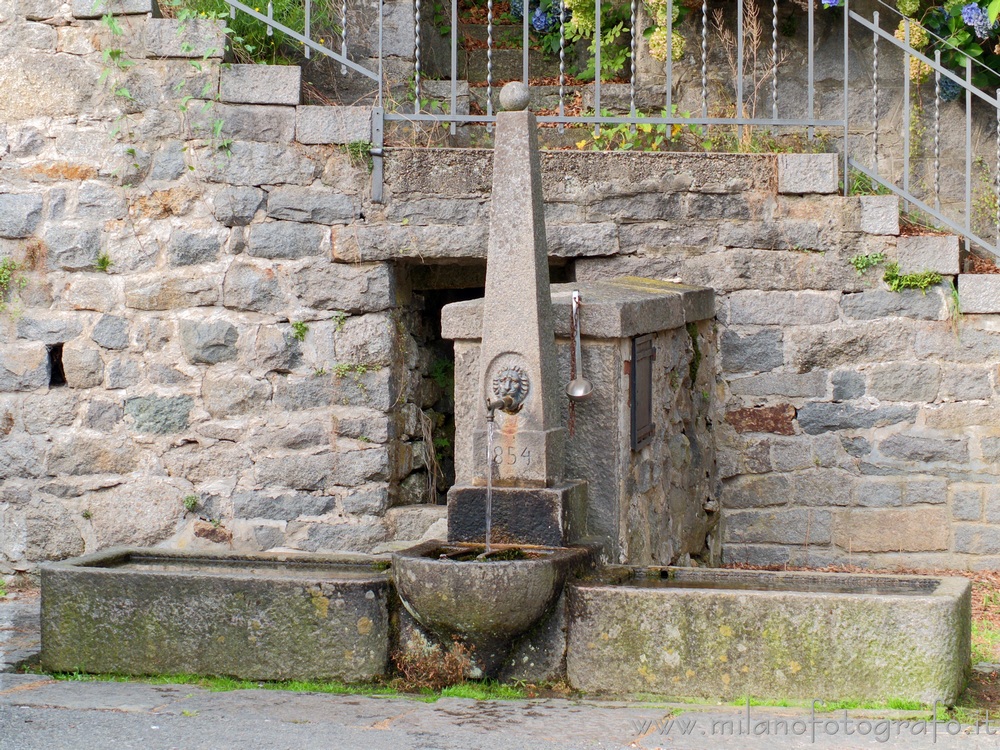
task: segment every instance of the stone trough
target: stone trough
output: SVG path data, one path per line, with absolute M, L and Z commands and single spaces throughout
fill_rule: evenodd
M 963 690 L 970 659 L 971 586 L 966 579 L 887 575 L 828 574 L 675 568 L 634 568 L 615 566 L 602 570 L 600 577 L 569 586 L 568 680 L 573 687 L 589 692 L 622 695 L 645 693 L 726 699 L 871 700 L 905 699 L 926 702 L 953 702 Z
M 385 673 L 388 663 L 390 582 L 382 564 L 326 555 L 216 555 L 163 550 L 117 548 L 41 567 L 42 667 L 56 672 L 225 675 L 254 680 L 320 679 L 352 682 L 370 680 Z

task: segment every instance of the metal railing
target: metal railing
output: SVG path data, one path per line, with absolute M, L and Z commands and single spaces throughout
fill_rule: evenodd
M 684 27 L 693 35 L 683 60 L 674 62 L 674 19 L 670 0 L 666 8 L 666 58 L 654 76 L 636 63 L 645 50 L 639 0 L 628 0 L 627 63 L 619 73 L 628 91 L 628 106 L 615 113 L 604 108 L 607 81 L 602 81 L 601 0 L 594 0 L 594 81 L 585 87 L 594 104 L 588 111 L 569 114 L 568 100 L 582 85 L 569 75 L 567 57 L 574 49 L 566 34 L 569 22 L 566 6 L 558 3 L 558 81 L 556 106 L 537 115 L 539 123 L 564 129 L 584 126 L 599 133 L 602 126 L 697 126 L 707 132 L 720 128 L 764 129 L 773 133 L 803 132 L 810 141 L 821 134 L 836 141 L 843 158 L 845 195 L 854 175 L 864 175 L 875 186 L 899 196 L 907 211 L 920 211 L 924 222 L 955 233 L 993 254 L 1000 254 L 1000 92 L 988 93 L 973 85 L 973 70 L 982 63 L 966 56 L 962 75 L 941 64 L 941 40 L 925 30 L 939 47 L 929 55 L 911 45 L 911 21 L 879 0 L 870 16 L 858 12 L 845 0 L 839 8 L 825 8 L 809 1 L 805 10 L 805 81 L 799 69 L 785 75 L 783 54 L 804 40 L 785 42 L 779 36 L 779 18 L 793 9 L 789 0 L 736 0 L 728 34 L 728 57 L 725 53 L 722 10 L 709 11 L 708 0 L 704 0 Z M 447 15 L 437 6 L 438 24 L 449 24 L 447 64 L 432 72 L 448 83 L 446 93 L 430 108 L 424 97 L 433 43 L 440 43 L 441 34 L 426 17 L 421 0 L 413 0 L 410 31 L 393 26 L 395 35 L 412 33 L 410 41 L 392 38 L 392 48 L 412 48 L 409 79 L 387 80 L 385 62 L 387 0 L 379 1 L 377 15 L 349 36 L 359 40 L 349 49 L 347 0 L 341 0 L 340 51 L 315 41 L 309 25 L 311 0 L 305 0 L 305 28 L 299 33 L 274 20 L 270 2 L 265 15 L 236 0 L 226 0 L 233 13 L 244 12 L 303 45 L 307 57 L 314 51 L 340 62 L 343 75 L 360 75 L 376 84 L 373 137 L 375 200 L 381 196 L 382 121 L 448 123 L 453 134 L 458 126 L 474 124 L 492 126 L 497 92 L 496 59 L 501 50 L 495 37 L 498 26 L 493 0 L 486 0 L 485 49 L 468 52 L 462 43 L 459 0 L 451 0 Z M 835 26 L 842 37 L 842 85 L 838 103 L 830 104 L 827 78 L 824 103 L 818 102 L 816 52 L 819 43 L 829 45 Z M 485 55 L 484 106 L 480 112 L 459 111 L 459 57 L 478 53 Z M 942 83 L 953 90 L 957 86 L 964 105 L 964 144 L 946 144 L 942 123 Z M 989 166 L 974 153 L 975 117 L 982 119 L 995 119 L 996 164 Z M 520 41 L 520 79 L 531 85 L 531 2 L 523 0 Z M 852 40 L 870 41 L 870 87 L 852 82 Z M 931 135 L 923 125 L 914 133 L 914 122 L 922 123 L 927 90 L 910 84 L 913 65 L 929 81 L 933 77 Z M 886 145 L 887 127 L 883 111 L 890 99 L 899 100 L 902 119 L 901 143 Z M 951 175 L 957 168 L 965 172 L 960 196 L 942 189 L 942 167 Z M 685 92 L 694 112 L 678 112 L 678 68 L 693 79 Z M 409 89 L 411 102 L 386 106 L 387 91 Z M 360 58 L 377 61 L 377 71 L 352 60 L 348 53 L 361 48 Z M 647 114 L 636 106 L 641 97 L 646 102 Z M 823 25 L 823 40 L 817 39 L 817 25 Z M 901 38 L 892 31 L 902 25 Z

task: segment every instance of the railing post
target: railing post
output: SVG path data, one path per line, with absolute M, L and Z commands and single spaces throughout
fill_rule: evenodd
M 844 0 L 843 27 L 843 64 L 844 68 L 843 87 L 843 174 L 844 196 L 849 195 L 849 178 L 848 174 L 849 168 L 849 40 L 848 36 L 850 11 L 849 6 L 849 0 Z
M 371 176 L 372 182 L 371 195 L 373 203 L 383 203 L 384 175 L 383 152 L 384 142 L 384 110 L 380 105 L 372 109 L 371 130 L 371 141 L 372 145 L 369 152 L 372 159 L 372 169 Z

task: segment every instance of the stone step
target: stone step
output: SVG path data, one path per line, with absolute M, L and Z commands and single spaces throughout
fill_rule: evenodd
M 1000 313 L 1000 274 L 966 274 L 958 274 L 958 294 L 962 314 Z
M 296 65 L 285 66 L 281 65 L 234 64 L 220 71 L 220 100 L 227 103 L 258 104 L 299 105 L 301 97 L 301 68 Z
M 443 505 L 413 505 L 392 508 L 387 511 L 386 520 L 393 540 L 421 540 L 432 529 L 437 533 L 443 523 L 443 534 L 447 534 L 447 507 Z
M 926 271 L 931 271 L 944 275 L 959 275 L 961 268 L 960 262 L 961 244 L 958 237 L 954 235 L 905 235 L 897 239 L 897 258 L 900 274 L 920 273 Z

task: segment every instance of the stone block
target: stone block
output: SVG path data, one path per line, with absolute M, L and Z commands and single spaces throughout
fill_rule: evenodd
M 739 476 L 725 483 L 721 498 L 723 507 L 735 509 L 751 509 L 786 504 L 790 496 L 792 481 L 789 476 L 779 473 L 771 473 L 757 476 Z
M 755 432 L 764 432 L 785 435 L 794 435 L 795 408 L 787 403 L 775 406 L 743 408 L 729 411 L 725 414 L 725 419 L 738 433 Z
M 228 227 L 248 225 L 252 221 L 257 210 L 263 205 L 265 194 L 261 189 L 253 187 L 225 187 L 216 194 L 213 201 L 215 218 Z
M 101 232 L 97 229 L 79 228 L 72 226 L 53 226 L 45 232 L 43 239 L 48 249 L 48 261 L 51 266 L 68 271 L 80 271 L 93 269 L 101 248 Z
M 877 196 L 863 196 L 859 197 L 860 205 L 860 228 L 862 232 L 875 235 L 898 235 L 900 230 L 899 223 L 899 199 L 894 195 Z
M 904 360 L 910 356 L 913 334 L 909 329 L 893 321 L 880 320 L 846 325 L 831 325 L 820 327 L 797 327 L 786 329 L 784 339 L 790 354 L 789 359 L 799 373 L 821 368 L 832 368 L 840 366 L 854 366 L 861 362 L 886 362 Z
M 127 210 L 124 196 L 113 188 L 101 182 L 91 180 L 82 183 L 77 192 L 78 197 L 76 215 L 77 217 L 86 221 L 104 222 L 123 218 L 126 214 Z
M 62 361 L 67 385 L 74 388 L 88 388 L 100 386 L 104 379 L 104 363 L 98 348 L 79 338 L 68 342 L 63 346 Z
M 867 429 L 916 420 L 918 410 L 916 406 L 887 405 L 871 408 L 845 403 L 810 402 L 798 409 L 797 418 L 799 425 L 806 434 L 818 434 L 829 431 Z
M 315 190 L 292 186 L 274 188 L 268 195 L 267 204 L 267 215 L 274 219 L 325 224 L 346 224 L 352 222 L 360 209 L 360 203 L 354 197 L 325 190 Z
M 447 507 L 439 505 L 413 505 L 389 509 L 386 515 L 388 528 L 394 539 L 399 540 L 420 540 L 434 524 L 443 519 L 447 519 Z
M 194 364 L 205 364 L 212 365 L 224 361 L 235 359 L 238 353 L 237 344 L 239 333 L 234 325 L 224 320 L 198 321 L 183 319 L 179 324 L 181 348 L 188 361 Z
M 105 349 L 120 350 L 128 348 L 129 342 L 128 335 L 129 327 L 127 318 L 114 315 L 102 315 L 95 326 L 91 333 L 91 339 Z
M 277 221 L 252 225 L 246 253 L 251 256 L 272 259 L 298 259 L 310 256 L 318 256 L 328 254 L 330 249 L 330 230 L 323 226 L 287 221 Z
M 290 277 L 294 293 L 302 304 L 312 308 L 324 310 L 337 310 L 353 314 L 385 310 L 397 306 L 397 293 L 396 276 L 390 263 L 368 263 L 356 264 L 330 263 L 323 261 L 291 272 Z
M 252 186 L 289 184 L 306 185 L 311 184 L 320 172 L 321 163 L 293 148 L 280 145 L 237 140 L 231 145 L 226 158 L 218 158 L 214 152 L 206 151 L 198 155 L 205 179 L 212 182 L 225 183 L 231 186 Z
M 864 396 L 866 387 L 864 374 L 851 370 L 841 370 L 833 373 L 831 377 L 832 391 L 832 397 L 834 401 L 842 401 L 858 399 Z
M 223 284 L 223 306 L 232 309 L 275 313 L 284 309 L 288 302 L 281 290 L 277 275 L 273 268 L 255 264 L 251 262 L 237 261 L 228 268 Z
M 725 323 L 729 325 L 806 325 L 827 323 L 837 320 L 839 316 L 838 302 L 840 295 L 835 293 L 803 292 L 762 292 L 740 291 L 729 295 L 724 311 Z
M 771 543 L 796 545 L 827 544 L 831 541 L 831 511 L 827 510 L 794 508 L 794 509 L 742 510 L 729 512 L 724 530 L 724 541 L 729 544 L 754 543 Z
M 729 379 L 728 384 L 730 391 L 733 395 L 789 397 L 808 398 L 820 398 L 826 396 L 828 373 L 822 370 L 802 374 L 775 372 Z
M 252 104 L 298 105 L 301 97 L 301 68 L 297 65 L 277 65 L 233 64 L 223 69 L 220 74 L 220 101 L 231 103 Z
M 0 345 L 0 392 L 10 392 L 34 390 L 48 386 L 50 378 L 50 366 L 47 347 L 40 342 L 9 342 Z
M 124 409 L 121 403 L 104 399 L 94 399 L 87 403 L 83 421 L 84 426 L 90 429 L 105 432 L 112 432 L 121 421 L 124 415 Z
M 954 552 L 978 555 L 993 555 L 1000 554 L 1000 525 L 970 524 L 956 524 L 954 530 Z
M 979 521 L 983 512 L 983 498 L 982 486 L 977 484 L 967 484 L 955 483 L 950 490 L 950 505 L 953 519 L 960 521 Z M 991 522 L 1000 521 L 1000 507 L 991 507 L 993 518 L 986 518 Z
M 80 19 L 97 19 L 107 14 L 118 15 L 141 15 L 150 14 L 157 15 L 159 11 L 155 0 L 72 0 L 71 11 L 74 17 Z
M 133 276 L 128 279 L 125 291 L 126 307 L 149 311 L 185 308 L 217 304 L 219 297 L 219 279 L 194 271 L 167 273 L 162 272 Z
M 879 478 L 863 478 L 856 483 L 853 491 L 855 504 L 861 507 L 879 508 L 894 507 L 899 507 L 903 505 L 903 483 L 893 478 Z
M 173 267 L 194 265 L 212 262 L 218 259 L 223 239 L 216 233 L 198 233 L 175 229 L 171 234 L 166 250 L 168 265 Z
M 345 145 L 354 142 L 371 142 L 371 108 L 365 107 L 310 105 L 297 106 L 296 127 L 296 139 L 299 143 L 320 145 L 327 144 Z
M 42 196 L 33 194 L 14 194 L 6 193 L 0 195 L 0 238 L 23 238 L 30 237 L 37 227 L 41 218 L 43 203 Z
M 962 314 L 995 313 L 1000 312 L 1000 274 L 958 274 L 958 283 L 959 302 Z
M 143 42 L 150 57 L 179 58 L 222 58 L 225 50 L 225 23 L 219 20 L 193 19 L 182 21 L 176 19 L 152 18 L 145 24 L 143 32 Z
M 911 509 L 846 509 L 837 511 L 834 527 L 834 543 L 843 550 L 851 552 L 916 552 L 940 550 L 948 550 L 951 520 L 947 508 L 915 508 Z
M 375 680 L 388 671 L 390 585 L 387 574 L 371 565 L 328 557 L 304 556 L 294 564 L 315 574 L 289 569 L 284 555 L 251 555 L 242 569 L 224 565 L 229 556 L 154 550 L 132 551 L 119 549 L 46 567 L 42 573 L 46 604 L 42 616 L 44 645 L 42 660 L 47 669 L 136 674 L 225 674 L 252 680 L 312 679 L 351 682 Z M 178 559 L 183 561 L 183 572 L 164 573 L 155 569 Z M 133 554 L 143 561 L 130 568 L 115 568 L 128 562 Z M 72 613 L 90 611 L 94 616 L 81 618 Z
M 886 317 L 905 317 L 923 320 L 942 320 L 947 313 L 944 298 L 938 290 L 932 289 L 925 294 L 918 290 L 907 290 L 900 292 L 890 292 L 883 289 L 843 295 L 841 299 L 841 308 L 848 317 L 858 320 L 870 320 Z
M 574 513 L 574 509 L 586 502 L 586 483 L 575 482 L 553 487 L 528 489 L 505 487 L 493 488 L 491 537 L 495 543 L 517 543 L 561 547 L 582 538 L 585 533 L 583 514 Z M 448 541 L 465 542 L 483 541 L 485 534 L 486 487 L 456 486 L 448 491 Z
M 165 397 L 146 396 L 129 398 L 125 403 L 125 413 L 133 419 L 133 426 L 136 431 L 151 434 L 167 434 L 181 432 L 188 428 L 190 413 L 194 402 L 190 396 Z
M 897 259 L 901 274 L 918 273 L 926 271 L 933 271 L 943 275 L 956 275 L 960 273 L 960 247 L 958 237 L 953 235 L 908 235 L 899 237 L 897 241 Z
M 730 373 L 753 372 L 766 372 L 780 367 L 784 361 L 782 342 L 782 334 L 780 330 L 771 329 L 743 335 L 731 330 L 723 331 L 721 342 L 722 368 L 724 372 Z
M 310 523 L 307 537 L 299 543 L 303 549 L 319 552 L 335 552 L 344 551 L 365 552 L 386 541 L 389 533 L 382 518 L 365 516 L 351 522 L 333 524 L 325 523 Z
M 382 515 L 389 506 L 390 500 L 388 488 L 385 484 L 369 484 L 350 489 L 341 499 L 341 504 L 345 512 L 355 515 Z
M 968 439 L 964 437 L 949 439 L 932 438 L 906 434 L 896 434 L 878 443 L 878 448 L 883 455 L 908 461 L 913 461 L 925 463 L 929 462 L 942 461 L 958 463 L 965 463 L 969 460 Z
M 202 383 L 202 396 L 205 408 L 213 418 L 223 419 L 242 414 L 259 412 L 266 408 L 270 401 L 272 390 L 271 384 L 265 380 L 255 378 L 248 374 L 237 372 L 207 373 Z
M 938 397 L 945 401 L 961 401 L 983 399 L 988 399 L 993 395 L 988 371 L 984 368 L 968 367 L 952 365 L 944 369 L 941 375 L 941 383 Z
M 161 147 L 154 156 L 151 168 L 147 178 L 152 181 L 172 181 L 178 179 L 188 171 L 184 157 L 185 147 L 181 141 L 170 141 Z
M 64 475 L 81 476 L 97 474 L 128 474 L 138 467 L 139 453 L 133 443 L 123 438 L 112 438 L 96 433 L 59 434 L 53 437 L 52 447 L 47 458 L 46 472 L 51 476 Z
M 987 522 L 994 524 L 1000 524 L 1000 487 L 993 485 L 984 487 L 984 517 Z M 968 520 L 978 520 L 976 519 L 965 519 Z
M 259 457 L 254 466 L 257 481 L 264 487 L 278 487 L 306 491 L 322 490 L 336 478 L 339 483 L 341 479 L 337 472 L 340 455 L 327 451 L 317 454 L 292 454 L 280 456 L 270 455 Z M 344 480 L 343 484 L 350 484 Z
M 872 367 L 867 392 L 879 400 L 910 402 L 933 402 L 937 397 L 941 375 L 940 368 L 936 365 L 923 363 L 919 364 L 903 363 Z
M 290 106 L 273 106 L 258 104 L 231 104 L 191 101 L 189 107 L 191 126 L 194 131 L 207 137 L 216 121 L 221 119 L 222 125 L 218 136 L 236 141 L 253 141 L 286 145 L 294 141 L 295 123 L 295 108 Z M 246 67 L 260 68 L 266 70 L 272 67 L 267 65 L 251 65 Z M 275 66 L 283 69 L 292 68 L 298 72 L 298 66 Z M 225 81 L 226 69 L 222 68 L 221 75 Z
M 838 192 L 839 164 L 838 155 L 833 153 L 825 154 L 788 154 L 782 153 L 777 155 L 778 192 L 782 194 L 832 194 Z
M 249 491 L 247 492 L 237 492 L 233 497 L 233 512 L 235 517 L 250 519 L 259 518 L 283 521 L 291 521 L 303 516 L 321 516 L 332 510 L 336 502 L 334 497 L 322 494 L 310 494 L 305 492 L 272 494 L 261 491 Z
M 485 259 L 488 236 L 487 227 L 483 225 L 457 227 L 436 225 L 428 226 L 383 226 L 360 224 L 339 231 L 335 229 L 333 239 L 333 257 L 336 262 L 350 263 L 380 261 L 423 260 L 443 258 Z
M 82 322 L 81 317 L 71 313 L 50 313 L 40 312 L 19 317 L 16 324 L 16 330 L 18 338 L 39 341 L 49 345 L 66 342 L 78 336 L 82 330 Z

